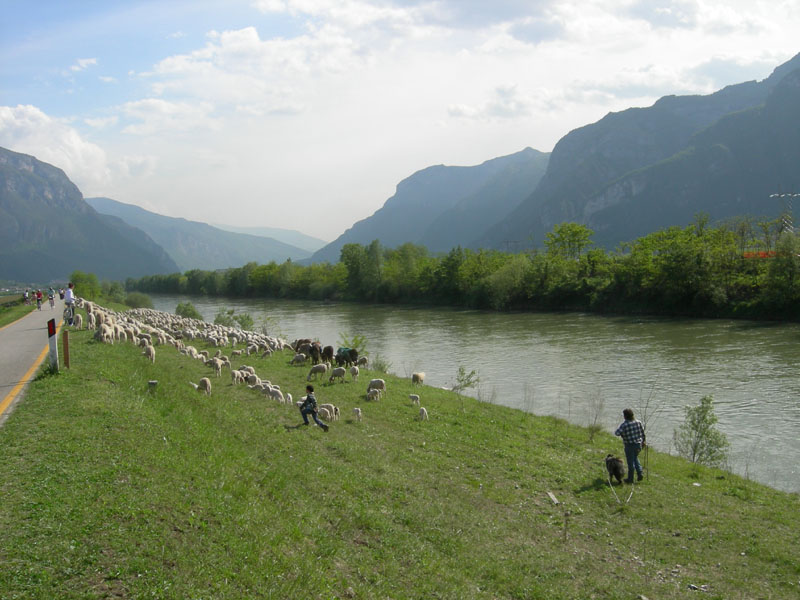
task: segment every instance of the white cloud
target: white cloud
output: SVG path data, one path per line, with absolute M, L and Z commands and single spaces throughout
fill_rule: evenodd
M 119 81 L 115 78 L 110 76 L 99 76 L 98 79 L 103 82 L 106 83 L 116 83 Z
M 119 120 L 117 116 L 108 116 L 110 117 L 94 118 L 88 118 L 84 119 L 84 122 L 91 127 L 97 129 L 104 129 L 116 125 Z
M 83 59 L 78 59 L 74 65 L 70 66 L 70 70 L 74 72 L 82 71 L 86 69 L 91 66 L 97 66 L 97 58 L 85 58 Z
M 50 117 L 36 107 L 28 105 L 19 105 L 15 107 L 0 106 L 0 145 L 14 151 L 30 154 L 40 160 L 61 168 L 83 193 L 89 195 L 101 189 L 109 183 L 111 175 L 108 165 L 105 151 L 96 145 L 83 139 L 76 130 L 64 122 Z
M 171 102 L 161 99 L 152 98 L 125 103 L 120 108 L 121 112 L 130 120 L 134 122 L 124 127 L 121 133 L 139 135 L 168 134 L 174 132 L 186 131 L 195 129 L 214 130 L 218 129 L 219 125 L 211 115 L 212 105 L 205 102 L 190 103 L 186 102 Z

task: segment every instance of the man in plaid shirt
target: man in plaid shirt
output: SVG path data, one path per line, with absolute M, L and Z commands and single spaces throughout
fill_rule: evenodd
M 641 481 L 643 477 L 643 469 L 638 459 L 638 455 L 642 448 L 646 443 L 646 438 L 644 428 L 640 421 L 634 419 L 633 409 L 627 408 L 622 412 L 625 420 L 615 432 L 615 436 L 621 436 L 623 440 L 628 469 L 628 475 L 625 483 L 633 483 L 633 474 L 635 469 L 637 475 L 637 480 Z

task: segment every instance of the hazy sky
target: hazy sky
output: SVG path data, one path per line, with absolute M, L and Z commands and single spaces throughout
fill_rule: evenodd
M 106 196 L 164 214 L 209 222 L 297 229 L 329 241 L 382 206 L 401 180 L 430 164 L 472 165 L 530 147 L 547 152 L 568 131 L 630 106 L 647 106 L 665 94 L 708 93 L 729 84 L 767 77 L 774 67 L 800 52 L 800 0 L 672 0 L 172 0 L 168 1 L 62 0 L 0 0 L 0 146 L 31 155 L 62 168 L 86 196 Z

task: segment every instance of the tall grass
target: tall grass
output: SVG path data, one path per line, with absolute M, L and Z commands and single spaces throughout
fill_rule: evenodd
M 314 426 L 304 427 L 296 407 L 277 404 L 245 386 L 232 386 L 229 377 L 215 378 L 208 367 L 159 345 L 154 366 L 131 344 L 100 345 L 86 332 L 71 333 L 71 369 L 38 377 L 0 432 L 0 491 L 0 598 L 636 598 L 684 598 L 689 585 L 706 585 L 712 598 L 796 598 L 800 581 L 798 496 L 779 492 L 718 470 L 701 467 L 696 480 L 685 461 L 653 452 L 650 458 L 651 477 L 622 508 L 608 488 L 602 458 L 621 449 L 618 440 L 550 417 L 535 417 L 430 387 L 412 388 L 410 380 L 386 375 L 388 394 L 378 402 L 364 401 L 368 370 L 354 383 L 315 382 L 319 401 L 339 405 L 342 418 L 326 433 Z M 307 367 L 291 367 L 289 352 L 264 359 L 243 357 L 258 373 L 299 398 L 306 384 Z M 407 394 L 418 393 L 431 418 L 420 422 Z M 212 396 L 197 394 L 188 382 L 211 376 Z M 362 423 L 350 418 L 356 405 L 364 411 Z M 159 380 L 156 389 L 148 392 L 148 380 Z

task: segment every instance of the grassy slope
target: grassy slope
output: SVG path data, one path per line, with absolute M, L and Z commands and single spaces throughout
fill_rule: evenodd
M 12 296 L 4 296 L 0 297 L 0 327 L 10 324 L 29 313 L 35 309 L 35 302 L 30 305 L 25 305 L 21 300 L 21 295 L 17 294 Z
M 627 505 L 618 504 L 606 483 L 602 460 L 608 451 L 620 453 L 620 441 L 603 433 L 590 442 L 586 429 L 469 399 L 428 387 L 418 389 L 431 420 L 420 423 L 408 399 L 410 382 L 388 376 L 389 397 L 375 404 L 362 401 L 368 373 L 357 383 L 317 385 L 318 399 L 339 405 L 343 415 L 327 434 L 315 427 L 303 427 L 296 408 L 270 402 L 249 389 L 212 376 L 213 395 L 200 395 L 188 385 L 210 370 L 169 347 L 158 347 L 155 366 L 130 345 L 101 346 L 86 332 L 71 333 L 71 370 L 38 378 L 0 432 L 0 565 L 0 598 L 160 597 L 165 598 L 379 598 L 634 598 L 639 594 L 659 599 L 685 597 L 688 584 L 707 585 L 710 598 L 796 598 L 800 587 L 798 498 L 716 470 L 694 470 L 678 458 L 651 452 L 650 474 Z M 298 398 L 304 387 L 307 368 L 288 367 L 289 354 L 250 360 L 258 372 Z M 364 421 L 355 423 L 350 415 L 357 404 L 364 410 Z M 155 394 L 146 392 L 149 379 L 160 380 Z M 564 503 L 555 507 L 546 494 L 550 490 Z M 615 488 L 624 501 L 631 487 Z

